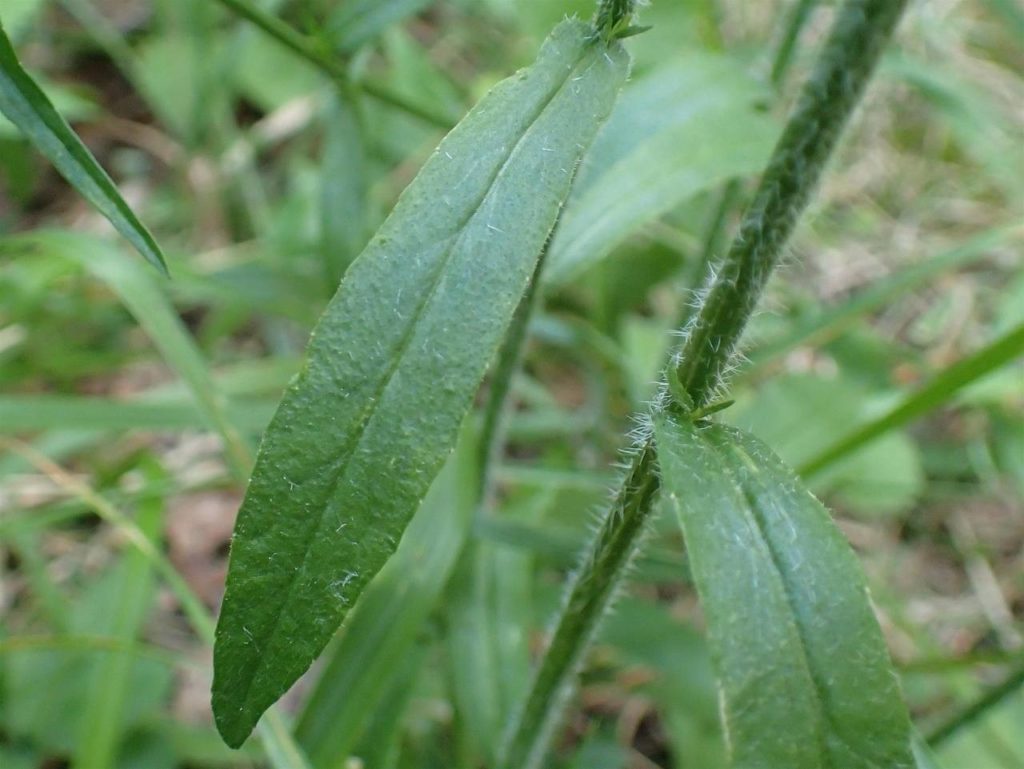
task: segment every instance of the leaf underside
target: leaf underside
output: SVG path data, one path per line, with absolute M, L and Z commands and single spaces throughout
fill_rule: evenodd
M 60 174 L 134 246 L 142 256 L 166 275 L 168 269 L 156 241 L 121 196 L 114 183 L 39 87 L 21 66 L 11 43 L 0 25 L 0 110 L 54 166 Z
M 628 57 L 620 46 L 595 42 L 586 24 L 567 20 L 553 31 L 534 65 L 500 83 L 441 143 L 362 254 L 354 261 L 311 337 L 306 365 L 284 397 L 264 437 L 251 482 L 237 520 L 214 655 L 213 708 L 219 730 L 229 745 L 241 745 L 261 715 L 309 666 L 334 633 L 361 590 L 386 561 L 455 442 L 461 422 L 523 294 L 570 187 L 576 165 L 610 110 L 628 70 Z
M 682 525 L 693 573 L 706 617 L 709 639 L 719 680 L 724 726 L 733 767 L 744 769 L 892 769 L 914 766 L 909 747 L 910 725 L 884 641 L 872 611 L 860 564 L 825 509 L 766 445 L 739 430 L 717 425 L 697 427 L 692 421 L 661 415 L 654 423 L 664 490 Z

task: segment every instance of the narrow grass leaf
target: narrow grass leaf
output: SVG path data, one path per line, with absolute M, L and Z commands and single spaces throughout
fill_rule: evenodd
M 557 27 L 533 66 L 499 84 L 442 143 L 401 198 L 394 211 L 352 266 L 311 338 L 307 362 L 268 428 L 236 526 L 214 660 L 213 706 L 219 729 L 229 745 L 241 745 L 266 707 L 283 694 L 320 653 L 363 588 L 384 564 L 455 442 L 459 426 L 508 325 L 569 190 L 575 166 L 610 109 L 628 69 L 628 57 L 619 45 L 594 42 L 589 25 L 568 21 Z
M 177 430 L 202 429 L 208 426 L 208 420 L 192 400 L 180 398 L 155 400 L 143 399 L 120 400 L 100 397 L 57 395 L 0 395 L 0 434 L 14 434 L 52 429 L 67 430 L 92 430 L 105 432 L 139 430 Z M 245 400 L 227 406 L 227 417 L 233 425 L 252 433 L 261 432 L 269 422 L 277 404 L 268 400 Z
M 756 368 L 782 356 L 801 344 L 820 345 L 836 337 L 858 320 L 899 297 L 903 296 L 956 269 L 961 269 L 984 258 L 995 248 L 1021 238 L 1022 232 L 1018 225 L 989 230 L 949 250 L 907 267 L 872 283 L 843 303 L 798 323 L 787 333 L 758 345 L 750 354 L 752 368 Z
M 0 110 L 33 144 L 86 200 L 91 204 L 151 263 L 166 275 L 167 267 L 160 249 L 152 235 L 138 219 L 118 191 L 114 183 L 39 87 L 21 66 L 11 43 L 0 25 Z
M 129 689 L 134 662 L 133 655 L 121 652 L 102 656 L 91 673 L 88 707 L 83 708 L 72 766 L 82 769 L 115 765 L 126 722 L 126 706 L 129 700 Z M 154 594 L 155 576 L 151 562 L 137 550 L 130 550 L 123 555 L 114 582 L 116 612 L 100 620 L 105 624 L 104 635 L 113 640 L 129 645 L 135 642 L 150 610 Z M 140 530 L 151 540 L 158 544 L 163 520 L 163 498 L 148 495 L 140 503 L 135 519 Z M 160 470 L 151 466 L 144 470 L 148 482 L 159 481 Z
M 181 378 L 187 386 L 208 427 L 219 433 L 224 442 L 227 459 L 237 477 L 245 478 L 251 465 L 250 450 L 229 417 L 225 400 L 216 386 L 204 357 L 161 286 L 137 262 L 127 259 L 122 252 L 103 240 L 64 231 L 48 231 L 8 240 L 5 245 L 11 248 L 26 247 L 62 257 L 80 265 L 105 283 L 118 297 L 147 333 L 167 363 Z
M 339 90 L 330 101 L 324 119 L 324 140 L 320 197 L 321 245 L 325 276 L 330 292 L 334 292 L 344 272 L 365 245 L 367 237 L 367 191 L 365 151 L 363 132 L 358 113 L 358 102 L 354 97 Z
M 723 720 L 733 767 L 737 769 L 894 769 L 914 766 L 910 750 L 910 724 L 882 636 L 871 609 L 864 578 L 856 557 L 824 508 L 763 443 L 733 428 L 699 425 L 661 413 L 654 422 L 664 491 L 682 524 L 692 570 L 705 613 L 713 658 L 720 681 Z
M 909 395 L 883 414 L 840 437 L 816 456 L 798 468 L 801 476 L 810 477 L 883 435 L 923 415 L 949 401 L 959 390 L 1020 357 L 1024 351 L 1024 324 L 1017 326 L 982 349 L 958 362 Z

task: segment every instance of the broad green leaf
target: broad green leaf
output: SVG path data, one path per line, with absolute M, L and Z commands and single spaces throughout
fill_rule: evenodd
M 0 111 L 23 132 L 32 143 L 77 190 L 90 203 L 149 261 L 166 275 L 167 269 L 161 251 L 153 237 L 128 206 L 107 174 L 39 87 L 19 64 L 15 51 L 0 25 Z
M 473 459 L 476 453 L 466 430 L 466 437 L 435 481 L 392 558 L 367 587 L 343 626 L 338 643 L 295 729 L 296 738 L 307 752 L 314 767 L 334 767 L 343 765 L 360 734 L 387 692 L 388 684 L 401 668 L 401 660 L 408 656 L 447 583 L 468 534 L 475 509 Z
M 664 490 L 682 525 L 692 571 L 705 613 L 713 658 L 720 683 L 723 721 L 733 768 L 742 769 L 892 769 L 914 766 L 910 750 L 910 726 L 881 632 L 873 615 L 860 565 L 825 509 L 763 443 L 730 427 L 701 425 L 661 413 L 654 424 Z
M 853 425 L 861 422 L 878 407 L 871 393 L 850 377 L 825 377 L 809 374 L 791 374 L 777 377 L 760 387 L 756 393 L 725 414 L 726 421 L 755 435 L 769 445 L 789 466 L 798 467 L 816 456 Z M 908 509 L 922 493 L 926 482 L 917 445 L 902 431 L 894 430 L 881 440 L 852 453 L 833 465 L 810 484 L 814 492 L 842 504 L 843 508 L 865 517 L 895 515 Z
M 588 25 L 569 21 L 559 26 L 541 51 L 536 64 L 498 85 L 440 145 L 362 254 L 354 262 L 312 336 L 307 361 L 268 428 L 236 526 L 214 658 L 213 706 L 219 728 L 229 745 L 241 745 L 264 710 L 306 670 L 336 630 L 354 600 L 395 549 L 405 527 L 454 444 L 458 429 L 528 282 L 570 187 L 574 167 L 612 105 L 629 64 L 622 47 L 592 42 Z
M 545 272 L 547 282 L 561 285 L 609 254 L 613 248 L 641 226 L 650 223 L 700 191 L 709 189 L 732 177 L 753 174 L 763 168 L 778 132 L 773 122 L 755 109 L 755 103 L 765 92 L 729 60 L 706 56 L 692 56 L 670 63 L 629 87 L 588 155 L 579 180 L 553 238 Z

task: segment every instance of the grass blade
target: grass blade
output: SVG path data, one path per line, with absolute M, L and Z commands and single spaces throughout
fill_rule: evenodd
M 228 745 L 241 745 L 265 709 L 305 671 L 330 639 L 359 593 L 392 554 L 407 523 L 454 444 L 460 424 L 522 296 L 570 186 L 573 169 L 609 111 L 626 74 L 629 59 L 620 45 L 594 42 L 589 25 L 565 21 L 550 37 L 534 66 L 498 85 L 446 139 L 400 199 L 394 211 L 351 268 L 312 336 L 307 363 L 269 426 L 237 524 L 215 651 L 214 713 Z
M 985 375 L 1011 362 L 1024 352 L 1024 325 L 1019 325 L 981 350 L 958 362 L 913 393 L 885 413 L 841 438 L 798 469 L 801 476 L 810 477 L 859 448 L 889 431 L 915 419 L 948 401 L 954 393 Z
M 114 183 L 42 91 L 21 66 L 11 43 L 0 24 L 0 110 L 53 165 L 81 195 L 105 217 L 138 251 L 149 262 L 167 276 L 167 267 L 160 248 L 151 234 L 135 215 L 118 191 Z
M 113 653 L 104 656 L 95 668 L 90 686 L 88 707 L 84 708 L 72 766 L 82 769 L 115 765 L 133 664 L 133 656 L 125 653 Z M 144 623 L 152 602 L 154 582 L 151 562 L 136 549 L 124 554 L 115 583 L 117 612 L 103 620 L 107 624 L 105 636 L 125 644 L 134 643 Z M 163 498 L 149 497 L 141 501 L 135 522 L 144 535 L 153 542 L 159 541 L 163 518 Z M 148 468 L 147 475 L 159 475 L 153 468 Z
M 926 744 L 934 748 L 948 741 L 963 729 L 973 723 L 986 714 L 989 710 L 998 705 L 1024 687 L 1024 661 L 1008 673 L 1005 678 L 964 709 L 932 730 L 927 736 Z
M 800 344 L 820 345 L 838 336 L 859 318 L 884 306 L 888 302 L 917 288 L 951 270 L 962 268 L 985 257 L 992 249 L 1021 236 L 1020 227 L 1006 227 L 988 231 L 950 250 L 896 272 L 876 282 L 839 306 L 799 323 L 789 332 L 778 338 L 759 345 L 750 353 L 752 367 L 762 366 L 784 355 Z
M 138 525 L 100 494 L 42 454 L 26 444 L 0 436 L 0 448 L 9 450 L 21 456 L 69 494 L 80 499 L 107 523 L 119 531 L 124 541 L 140 553 L 164 580 L 181 605 L 183 613 L 196 634 L 205 644 L 213 644 L 215 624 L 207 608 L 171 562 Z M 308 762 L 276 711 L 270 710 L 260 728 L 261 742 L 272 767 L 276 769 L 310 769 Z
M 663 486 L 684 530 L 692 570 L 707 620 L 709 639 L 720 682 L 722 714 L 733 766 L 742 769 L 761 767 L 860 769 L 864 767 L 911 767 L 910 724 L 882 636 L 867 597 L 864 579 L 855 555 L 823 508 L 764 444 L 736 430 L 720 426 L 699 426 L 691 421 L 660 414 L 654 422 Z
M 107 431 L 203 429 L 209 422 L 193 401 L 181 399 L 168 400 L 146 399 L 119 400 L 96 397 L 53 395 L 0 395 L 0 434 L 15 434 L 52 429 L 73 429 Z M 227 408 L 227 416 L 231 423 L 248 432 L 257 433 L 265 429 L 277 404 L 266 400 L 250 400 L 231 404 Z
M 237 478 L 246 478 L 252 463 L 250 450 L 229 418 L 224 400 L 214 383 L 205 360 L 165 293 L 148 274 L 135 263 L 125 258 L 119 250 L 102 240 L 62 231 L 36 233 L 6 241 L 5 245 L 15 249 L 25 247 L 55 254 L 78 264 L 94 274 L 114 291 L 150 337 L 168 364 L 186 383 L 209 427 L 219 433 L 224 442 L 228 461 Z

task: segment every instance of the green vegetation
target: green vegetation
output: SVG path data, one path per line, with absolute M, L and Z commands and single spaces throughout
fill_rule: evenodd
M 878 0 L 773 3 L 508 0 L 3 0 L 0 14 L 0 546 L 5 557 L 0 630 L 0 764 L 7 767 L 560 767 L 1012 769 L 1024 763 L 1024 369 L 1024 184 L 1024 85 L 1020 15 L 1013 3 L 975 0 L 948 7 Z

